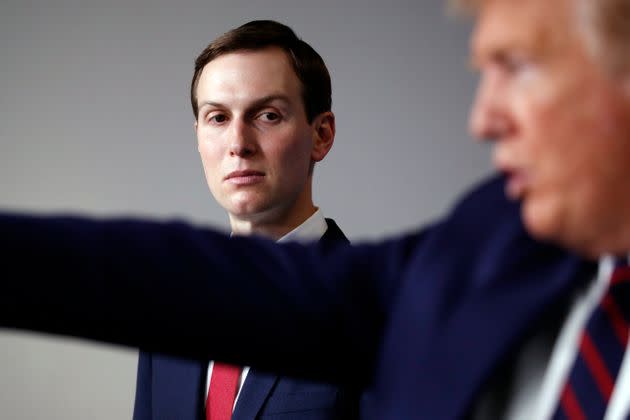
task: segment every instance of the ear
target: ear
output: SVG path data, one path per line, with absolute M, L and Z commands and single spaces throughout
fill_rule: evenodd
M 311 158 L 314 162 L 318 162 L 324 159 L 332 147 L 335 135 L 335 116 L 331 111 L 327 111 L 316 116 L 312 123 L 313 131 L 313 145 L 311 153 Z
M 200 152 L 199 148 L 199 144 L 198 127 L 198 121 L 196 118 L 195 121 L 193 123 L 193 127 L 195 134 L 195 136 L 197 140 L 197 146 L 198 152 Z
M 626 99 L 630 100 L 630 74 L 625 74 L 622 78 L 621 83 L 622 91 Z

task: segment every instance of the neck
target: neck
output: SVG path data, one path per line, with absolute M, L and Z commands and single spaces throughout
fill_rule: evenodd
M 267 237 L 274 240 L 279 239 L 299 226 L 303 223 L 316 212 L 318 208 L 310 201 L 304 205 L 294 208 L 290 211 L 271 210 L 258 215 L 249 215 L 246 217 L 239 217 L 229 214 L 232 234 L 241 236 L 256 235 Z
M 567 243 L 567 247 L 572 249 L 585 258 L 595 260 L 607 255 L 620 256 L 625 256 L 630 255 L 630 225 L 626 226 L 621 223 L 615 225 L 611 223 L 608 229 L 600 228 L 597 235 L 593 234 L 591 238 L 587 237 L 580 242 L 576 239 Z

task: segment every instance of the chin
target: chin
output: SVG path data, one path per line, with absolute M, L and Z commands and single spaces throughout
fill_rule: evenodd
M 575 217 L 571 218 L 567 212 L 562 212 L 559 206 L 553 206 L 549 204 L 545 206 L 535 205 L 531 202 L 525 202 L 521 208 L 523 222 L 528 233 L 534 238 L 539 241 L 549 243 L 567 249 L 588 259 L 596 259 L 602 254 L 602 250 L 589 234 L 588 230 L 576 223 L 569 223 L 572 218 L 575 222 Z
M 256 207 L 244 206 L 234 206 L 231 208 L 226 210 L 232 215 L 242 220 L 249 220 L 254 218 L 260 211 Z
M 561 242 L 559 237 L 560 227 L 560 219 L 559 212 L 554 210 L 552 206 L 544 206 L 530 198 L 524 200 L 521 207 L 521 215 L 524 226 L 530 235 L 538 240 L 548 242 Z

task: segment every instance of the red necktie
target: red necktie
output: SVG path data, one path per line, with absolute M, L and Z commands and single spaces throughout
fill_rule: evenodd
M 625 261 L 614 269 L 608 289 L 600 303 L 591 316 L 582 334 L 577 357 L 562 392 L 558 408 L 553 418 L 574 420 L 583 419 L 601 419 L 605 414 L 628 343 L 628 333 L 630 326 L 630 268 Z
M 213 366 L 211 376 L 206 404 L 206 420 L 230 420 L 232 414 L 237 388 L 238 380 L 242 369 L 238 366 L 215 362 Z

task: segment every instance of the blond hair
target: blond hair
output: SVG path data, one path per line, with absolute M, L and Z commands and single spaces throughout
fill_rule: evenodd
M 613 75 L 627 75 L 630 68 L 630 0 L 573 0 L 578 2 L 578 14 L 583 31 L 591 51 Z
M 592 56 L 608 71 L 613 75 L 630 75 L 630 0 L 572 0 L 574 4 L 574 13 L 578 27 Z M 447 0 L 449 11 L 475 17 L 489 0 Z

